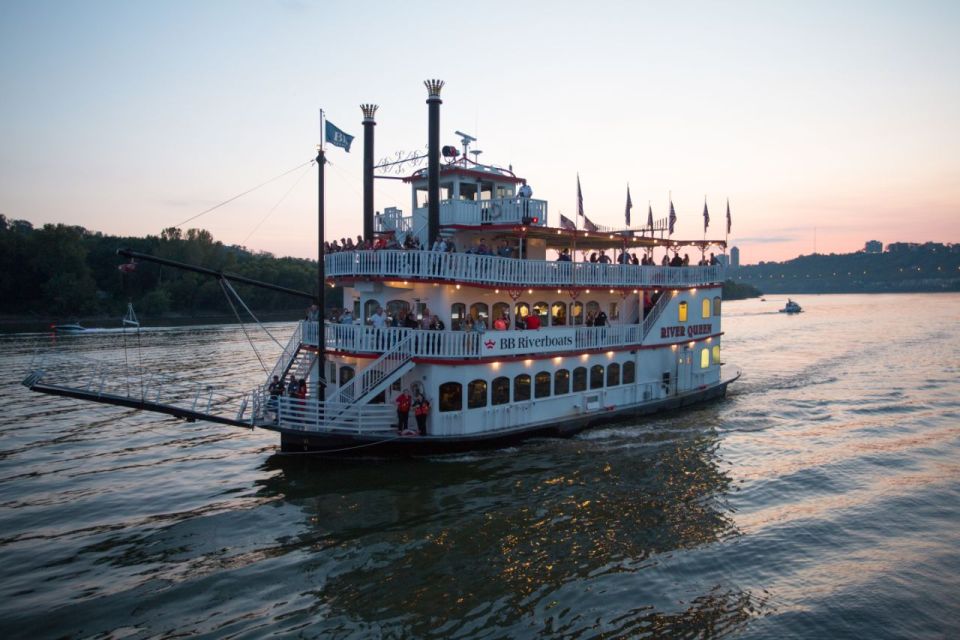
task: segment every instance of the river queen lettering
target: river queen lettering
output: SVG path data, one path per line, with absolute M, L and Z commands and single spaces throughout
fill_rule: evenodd
M 692 337 L 708 335 L 712 334 L 713 329 L 711 324 L 698 324 L 694 325 L 690 325 L 686 327 L 682 326 L 661 327 L 661 338 Z

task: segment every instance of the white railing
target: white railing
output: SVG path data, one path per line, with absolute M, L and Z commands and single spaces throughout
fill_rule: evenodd
M 652 287 L 695 286 L 723 281 L 724 269 L 721 265 L 674 267 L 629 265 L 518 259 L 484 255 L 401 250 L 397 251 L 358 251 L 329 254 L 325 258 L 325 270 L 328 277 L 346 277 L 355 276 L 436 279 L 524 287 L 530 286 L 571 287 Z
M 393 406 L 378 404 L 349 404 L 330 402 L 319 402 L 315 399 L 301 399 L 284 396 L 271 397 L 262 386 L 252 393 L 254 424 L 267 426 L 274 425 L 286 428 L 307 431 L 338 431 L 354 433 L 385 432 L 392 431 L 396 416 Z
M 536 226 L 546 226 L 548 209 L 547 202 L 543 200 L 531 199 L 525 200 L 517 197 L 480 200 L 445 200 L 440 202 L 440 225 L 449 225 L 518 224 L 524 223 L 524 218 L 537 218 Z
M 328 324 L 325 330 L 327 350 L 360 353 L 392 353 L 405 341 L 403 349 L 411 358 L 445 358 L 458 359 L 490 356 L 572 352 L 577 353 L 586 350 L 638 345 L 642 342 L 643 326 L 638 324 L 615 324 L 604 327 L 557 327 L 528 331 L 509 330 L 505 331 L 490 330 L 483 333 L 448 330 L 417 330 L 402 328 L 375 328 L 369 326 Z M 312 334 L 315 340 L 316 331 L 304 330 L 305 341 Z
M 405 364 L 409 362 L 412 356 L 411 347 L 414 341 L 414 336 L 409 334 L 384 353 L 375 361 L 365 368 L 345 385 L 339 387 L 330 399 L 330 403 L 341 403 L 348 404 L 357 402 L 376 389 L 380 385 L 388 380 L 389 376 Z
M 229 418 L 240 415 L 244 396 L 223 387 L 199 384 L 194 380 L 181 379 L 172 374 L 162 373 L 143 367 L 54 351 L 49 351 L 36 354 L 31 365 L 31 373 L 23 383 L 29 386 L 40 383 L 84 392 L 96 397 L 110 396 L 167 405 L 177 408 Z

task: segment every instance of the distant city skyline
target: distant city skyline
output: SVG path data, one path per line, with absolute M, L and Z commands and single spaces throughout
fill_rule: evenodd
M 858 252 L 868 240 L 891 242 L 960 241 L 960 46 L 960 2 L 861 2 L 615 3 L 593 8 L 575 2 L 487 3 L 483 12 L 424 3 L 211 2 L 7 2 L 0 6 L 0 212 L 12 219 L 73 224 L 110 234 L 153 235 L 311 159 L 319 136 L 318 110 L 356 139 L 351 153 L 330 147 L 327 175 L 328 238 L 361 234 L 362 102 L 378 103 L 376 157 L 421 148 L 426 140 L 425 78 L 444 78 L 441 143 L 457 145 L 456 128 L 476 136 L 483 160 L 514 168 L 548 204 L 552 222 L 576 212 L 576 177 L 580 176 L 587 216 L 600 225 L 622 224 L 628 182 L 637 219 L 645 219 L 648 200 L 656 217 L 666 217 L 670 193 L 678 214 L 677 239 L 702 239 L 704 199 L 712 216 L 707 238 L 724 239 L 726 200 L 734 221 L 729 243 L 740 247 L 742 263 L 786 259 L 805 254 Z M 280 255 L 316 256 L 316 168 L 306 166 L 184 226 L 207 228 L 218 240 Z M 376 181 L 376 210 L 394 205 L 410 213 L 410 195 L 402 182 Z

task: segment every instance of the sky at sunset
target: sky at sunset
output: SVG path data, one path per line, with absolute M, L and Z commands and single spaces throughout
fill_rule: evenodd
M 597 224 L 621 224 L 628 181 L 638 220 L 645 220 L 648 200 L 656 217 L 666 216 L 670 192 L 679 217 L 677 238 L 701 238 L 704 197 L 713 218 L 709 236 L 722 239 L 726 198 L 733 212 L 732 244 L 740 247 L 742 263 L 787 259 L 814 251 L 844 253 L 861 249 L 866 240 L 960 242 L 960 1 L 481 2 L 139 1 L 4 0 L 0 8 L 0 214 L 34 223 L 63 222 L 113 234 L 152 235 L 312 159 L 319 136 L 318 110 L 357 139 L 350 154 L 330 147 L 327 175 L 327 236 L 337 238 L 362 232 L 362 103 L 377 103 L 377 157 L 424 147 L 428 128 L 424 78 L 444 79 L 441 144 L 459 144 L 455 129 L 477 136 L 482 161 L 513 167 L 549 205 L 551 220 L 576 212 L 576 175 L 580 175 L 587 215 Z M 208 228 L 218 240 L 280 255 L 316 255 L 316 169 L 308 165 L 186 225 Z M 403 183 L 381 180 L 376 183 L 376 209 L 396 205 L 409 214 L 411 200 Z

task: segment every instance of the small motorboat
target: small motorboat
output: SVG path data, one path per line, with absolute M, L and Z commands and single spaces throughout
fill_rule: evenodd
M 55 324 L 51 326 L 54 332 L 69 334 L 86 332 L 86 329 L 78 323 L 62 324 Z
M 792 314 L 797 313 L 801 313 L 802 309 L 799 304 L 789 298 L 784 308 L 779 311 L 782 313 Z

